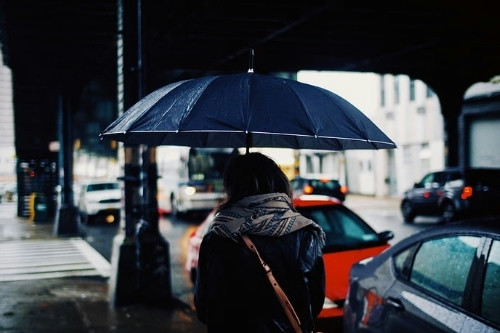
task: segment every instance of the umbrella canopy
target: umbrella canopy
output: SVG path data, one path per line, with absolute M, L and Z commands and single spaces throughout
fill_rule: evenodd
M 150 146 L 169 145 L 196 147 L 226 147 L 230 148 L 253 147 L 268 147 L 329 150 L 364 149 L 386 149 L 397 147 L 375 124 L 353 105 L 331 91 L 292 80 L 249 72 L 245 73 L 203 77 L 169 84 L 155 91 L 143 98 L 105 129 L 100 136 L 129 144 L 145 144 Z

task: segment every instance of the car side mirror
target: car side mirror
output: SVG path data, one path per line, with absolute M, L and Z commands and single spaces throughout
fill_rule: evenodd
M 388 241 L 394 238 L 394 233 L 392 231 L 386 230 L 388 231 L 383 231 L 379 233 L 378 234 L 378 235 L 382 241 Z

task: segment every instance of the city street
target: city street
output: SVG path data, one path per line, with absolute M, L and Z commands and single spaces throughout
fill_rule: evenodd
M 119 1 L 0 1 L 0 333 L 84 333 L 206 333 L 207 328 L 198 318 L 192 292 L 210 277 L 207 307 L 206 322 L 223 322 L 236 331 L 260 331 L 242 323 L 255 318 L 281 326 L 274 313 L 274 298 L 264 302 L 257 269 L 238 266 L 252 263 L 240 245 L 215 241 L 218 252 L 210 252 L 196 281 L 198 251 L 205 229 L 197 229 L 207 215 L 187 216 L 191 211 L 210 210 L 227 197 L 229 201 L 254 192 L 250 183 L 234 191 L 229 186 L 255 174 L 258 193 L 281 191 L 274 180 L 262 188 L 257 170 L 272 170 L 242 153 L 259 152 L 272 158 L 291 181 L 296 211 L 320 224 L 322 251 L 308 229 L 310 224 L 286 210 L 285 218 L 252 203 L 252 214 L 234 228 L 229 228 L 240 212 L 230 211 L 221 232 L 240 241 L 243 233 L 281 237 L 263 257 L 277 273 L 293 303 L 311 303 L 309 311 L 324 305 L 316 323 L 321 333 L 341 333 L 345 319 L 345 331 L 499 331 L 500 270 L 496 224 L 479 238 L 471 228 L 480 228 L 479 215 L 499 215 L 500 142 L 500 22 L 494 1 L 450 6 L 449 1 L 391 2 L 308 2 L 255 0 L 242 2 Z M 311 296 L 323 284 L 316 279 L 317 258 L 324 260 L 325 295 Z M 339 198 L 344 205 L 315 201 L 314 195 Z M 229 158 L 239 154 L 249 162 L 238 165 Z M 459 233 L 453 223 L 471 221 Z M 294 252 L 284 243 L 297 236 Z M 448 228 L 435 228 L 449 223 L 453 236 L 444 235 Z M 411 240 L 398 243 L 424 230 L 429 231 Z M 309 310 L 298 306 L 300 318 Z M 173 214 L 156 216 L 156 210 Z M 221 274 L 220 266 L 232 274 Z
M 368 222 L 378 232 L 389 230 L 393 231 L 396 237 L 389 243 L 393 244 L 406 237 L 425 228 L 437 225 L 439 220 L 435 218 L 417 218 L 413 224 L 404 224 L 399 207 L 399 198 L 387 198 L 379 199 L 368 196 L 354 195 L 348 195 L 345 204 Z M 169 215 L 160 218 L 160 231 L 170 245 L 170 254 L 173 291 L 174 296 L 194 308 L 193 302 L 192 285 L 185 270 L 186 250 L 189 236 L 196 227 L 202 221 L 203 217 L 199 217 L 181 220 Z M 86 227 L 87 234 L 86 241 L 110 261 L 111 255 L 111 241 L 117 231 L 117 225 L 91 225 Z

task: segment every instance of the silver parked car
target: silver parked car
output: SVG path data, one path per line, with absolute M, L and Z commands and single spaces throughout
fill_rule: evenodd
M 500 332 L 500 216 L 484 219 L 434 227 L 412 236 L 398 243 L 379 255 L 355 264 L 350 271 L 349 289 L 344 307 L 344 332 L 464 332 Z

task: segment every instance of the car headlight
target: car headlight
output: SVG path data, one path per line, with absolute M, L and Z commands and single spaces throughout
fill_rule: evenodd
M 196 187 L 192 186 L 186 186 L 184 189 L 184 193 L 187 195 L 194 195 L 196 192 Z

